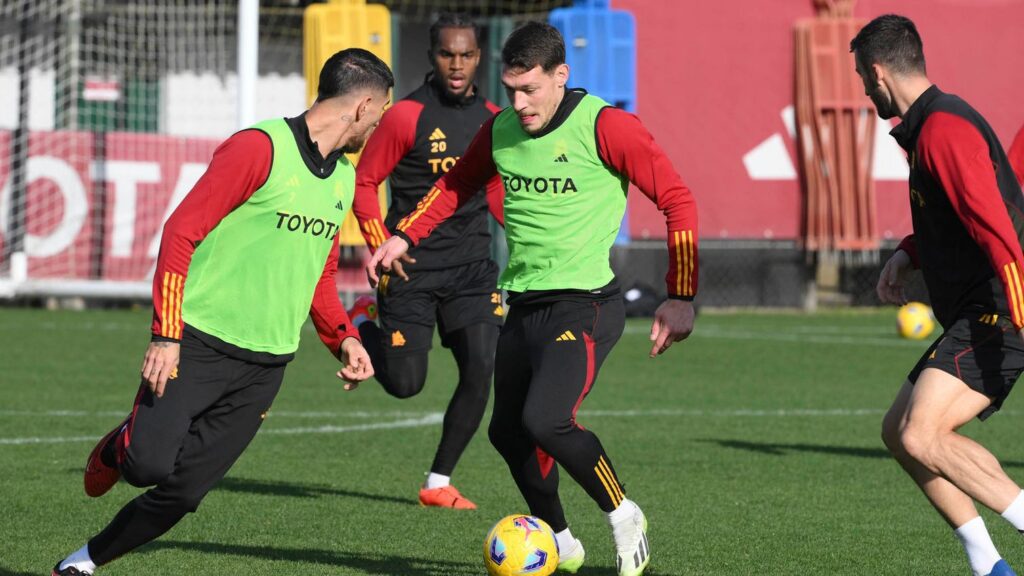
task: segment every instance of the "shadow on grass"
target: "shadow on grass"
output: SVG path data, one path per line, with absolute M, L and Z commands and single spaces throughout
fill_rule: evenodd
M 0 565 L 0 576 L 38 576 L 32 573 L 20 572 L 16 572 L 8 569 Z
M 137 551 L 143 554 L 154 551 L 166 549 L 250 558 L 256 560 L 269 560 L 320 564 L 336 568 L 347 568 L 361 570 L 369 574 L 412 576 L 479 576 L 485 571 L 482 563 L 453 562 L 434 559 L 394 556 L 372 555 L 360 553 L 315 549 L 281 548 L 200 542 L 156 541 Z M 617 572 L 611 567 L 582 567 L 577 576 L 614 576 Z M 651 576 L 659 576 L 667 573 L 650 571 Z M 10 576 L 32 576 L 18 574 Z M 0 576 L 8 576 L 1 571 Z
M 616 576 L 617 573 L 615 569 L 608 567 L 588 567 L 584 566 L 577 572 L 577 576 Z M 664 573 L 659 572 L 655 572 L 649 569 L 644 572 L 651 576 L 659 576 Z
M 892 458 L 889 452 L 883 449 L 819 445 L 803 443 L 796 443 L 792 444 L 713 439 L 703 439 L 702 442 L 717 444 L 723 447 L 749 451 L 768 455 L 783 456 L 790 452 L 808 452 L 842 456 L 850 456 L 867 458 L 888 459 Z
M 268 560 L 319 564 L 336 568 L 347 568 L 361 570 L 369 574 L 380 574 L 410 576 L 479 576 L 482 571 L 482 563 L 474 564 L 434 559 L 376 555 L 328 550 L 239 545 L 215 543 L 168 541 L 156 541 L 141 549 L 141 554 L 157 550 L 168 549 L 219 555 L 230 555 L 259 560 Z
M 350 497 L 374 501 L 418 506 L 418 502 L 409 498 L 405 498 L 347 490 L 318 485 L 308 485 L 233 477 L 226 477 L 216 486 L 215 490 L 224 490 L 233 492 L 273 496 L 284 496 L 300 498 L 317 498 L 328 496 Z
M 791 452 L 803 452 L 816 453 L 840 456 L 848 456 L 889 460 L 893 458 L 887 449 L 877 448 L 850 447 L 795 443 L 791 444 L 781 443 L 755 442 L 736 440 L 702 439 L 701 442 L 717 444 L 723 447 L 749 451 L 767 455 L 784 456 Z M 1024 462 L 1014 461 L 1001 461 L 1002 467 L 1024 468 Z

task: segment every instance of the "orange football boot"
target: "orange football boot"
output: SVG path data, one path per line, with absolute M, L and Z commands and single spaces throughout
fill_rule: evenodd
M 450 485 L 432 489 L 422 488 L 419 492 L 419 500 L 422 506 L 429 507 L 437 507 L 470 510 L 474 510 L 478 507 L 474 503 L 463 496 L 460 493 L 454 486 Z

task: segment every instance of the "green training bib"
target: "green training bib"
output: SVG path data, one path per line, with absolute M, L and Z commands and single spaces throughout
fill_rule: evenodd
M 283 119 L 261 122 L 253 127 L 269 135 L 273 148 L 272 167 L 267 181 L 244 203 L 236 208 L 215 226 L 196 249 L 186 278 L 182 315 L 185 323 L 236 346 L 252 351 L 285 354 L 294 352 L 298 347 L 301 327 L 309 313 L 314 292 L 331 250 L 335 249 L 335 236 L 352 204 L 354 193 L 354 168 L 343 155 L 329 178 L 320 178 L 313 174 L 303 161 L 291 129 Z

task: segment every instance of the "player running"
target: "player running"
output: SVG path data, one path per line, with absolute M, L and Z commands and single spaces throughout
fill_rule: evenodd
M 496 288 L 498 268 L 490 258 L 490 237 L 485 196 L 479 193 L 460 208 L 437 232 L 409 252 L 413 259 L 380 279 L 376 301 L 370 297 L 359 298 L 350 313 L 376 369 L 376 377 L 388 393 L 400 399 L 417 395 L 424 387 L 435 322 L 439 329 L 442 345 L 451 350 L 459 369 L 459 380 L 444 417 L 442 435 L 430 471 L 419 493 L 420 504 L 471 510 L 477 506 L 450 484 L 453 470 L 480 424 L 489 397 L 496 343 L 504 312 Z M 500 110 L 481 96 L 473 82 L 480 59 L 476 24 L 463 15 L 443 14 L 431 27 L 429 56 L 433 67 L 422 86 L 389 108 L 367 145 L 357 168 L 354 210 L 367 244 L 374 250 L 389 237 L 401 219 L 411 214 L 441 175 L 449 170 L 463 154 L 480 125 Z M 379 184 L 390 174 L 391 203 L 386 222 L 382 225 L 377 192 Z M 488 184 L 489 195 L 500 205 L 501 181 L 495 176 Z M 373 322 L 375 304 L 381 327 Z
M 337 233 L 354 197 L 354 169 L 343 153 L 358 151 L 378 123 L 394 80 L 386 64 L 365 50 L 349 49 L 331 56 L 321 71 L 317 100 L 307 112 L 295 118 L 270 120 L 234 134 L 216 150 L 208 169 L 165 224 L 154 281 L 152 338 L 142 368 L 142 383 L 130 416 L 102 439 L 89 456 L 84 482 L 88 496 L 104 495 L 122 476 L 135 487 L 154 486 L 128 503 L 100 533 L 53 568 L 53 576 L 89 575 L 99 566 L 159 537 L 192 512 L 243 452 L 259 428 L 281 384 L 286 364 L 294 357 L 305 318 L 311 316 L 320 338 L 344 365 L 337 375 L 352 386 L 374 374 L 369 358 L 338 299 L 334 277 L 337 267 Z
M 881 118 L 901 117 L 902 122 L 890 133 L 907 152 L 910 166 L 910 202 L 914 233 L 903 240 L 883 269 L 876 291 L 883 302 L 904 304 L 904 276 L 912 266 L 921 268 L 937 319 L 944 330 L 911 371 L 883 422 L 882 438 L 890 451 L 952 528 L 964 547 L 973 575 L 1009 576 L 1015 573 L 997 551 L 974 504 L 974 500 L 1001 514 L 1019 530 L 1024 530 L 1024 493 L 1005 473 L 994 456 L 980 444 L 958 433 L 958 429 L 975 417 L 984 420 L 1000 408 L 1024 368 L 1024 267 L 1019 234 L 1024 224 L 1024 197 L 998 140 L 985 119 L 959 97 L 941 92 L 927 77 L 922 42 L 914 23 L 905 17 L 887 14 L 868 23 L 850 43 L 860 77 Z
M 584 562 L 584 548 L 569 530 L 558 493 L 559 463 L 609 516 L 616 549 L 619 575 L 640 576 L 650 561 L 646 518 L 638 506 L 627 497 L 610 458 L 595 434 L 576 423 L 577 410 L 593 385 L 600 366 L 624 331 L 624 308 L 619 287 L 609 266 L 609 253 L 624 214 L 628 186 L 631 181 L 667 215 L 669 249 L 668 299 L 658 308 L 651 333 L 652 358 L 691 333 L 693 322 L 692 300 L 697 286 L 696 206 L 693 197 L 645 127 L 636 117 L 578 89 L 569 89 L 564 41 L 557 30 L 545 23 L 529 22 L 511 34 L 502 49 L 503 81 L 512 105 L 484 124 L 460 162 L 444 176 L 380 248 L 368 264 L 368 274 L 375 279 L 378 265 L 387 272 L 411 246 L 416 246 L 462 206 L 476 197 L 477 190 L 497 173 L 504 180 L 504 215 L 510 258 L 499 285 L 509 291 L 510 312 L 500 334 L 496 358 L 495 405 L 488 436 L 504 458 L 532 513 L 549 523 L 556 532 L 562 571 L 577 572 Z

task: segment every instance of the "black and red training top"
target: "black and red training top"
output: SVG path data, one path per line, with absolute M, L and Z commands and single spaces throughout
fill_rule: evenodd
M 366 144 L 356 169 L 356 190 L 353 210 L 359 222 L 360 231 L 372 251 L 393 233 L 398 222 L 415 211 L 418 203 L 431 189 L 436 181 L 453 167 L 465 152 L 480 126 L 501 109 L 476 93 L 465 99 L 452 99 L 428 76 L 423 85 L 390 108 Z M 416 264 L 408 267 L 420 270 L 443 269 L 489 258 L 491 238 L 487 219 L 488 207 L 498 221 L 502 221 L 503 188 L 500 179 L 496 176 L 485 182 L 486 196 L 477 193 L 428 239 L 411 249 L 408 254 L 416 260 Z M 391 202 L 386 219 L 382 223 L 377 187 L 390 176 Z
M 937 320 L 947 329 L 960 315 L 976 313 L 996 313 L 1008 316 L 1019 331 L 1024 325 L 1024 266 L 1022 262 L 1021 238 L 1024 234 L 1024 196 L 1005 153 L 994 132 L 982 116 L 959 97 L 944 93 L 933 85 L 912 104 L 891 134 L 907 152 L 910 166 L 910 201 L 914 232 L 899 244 L 922 271 Z

